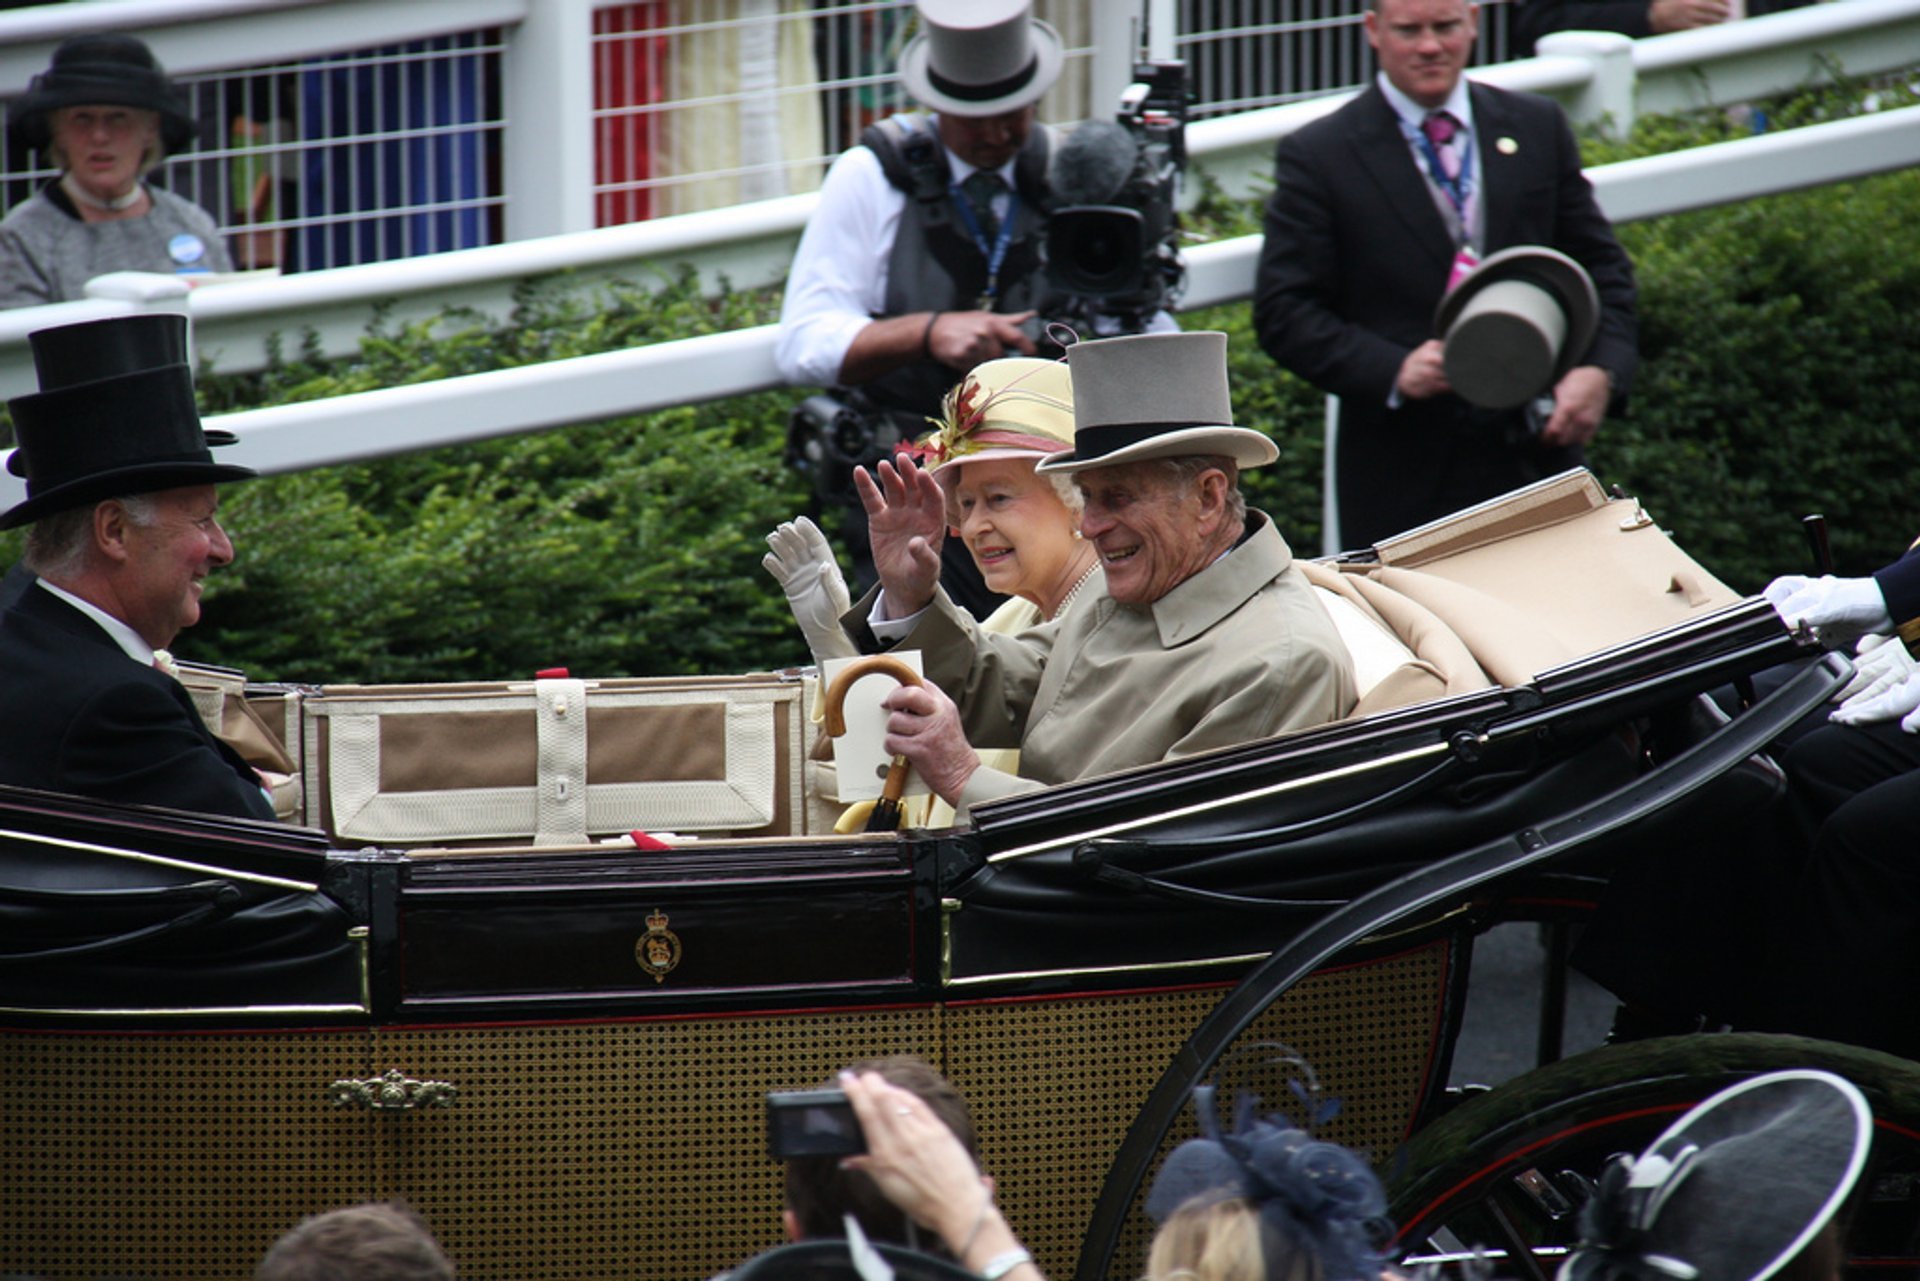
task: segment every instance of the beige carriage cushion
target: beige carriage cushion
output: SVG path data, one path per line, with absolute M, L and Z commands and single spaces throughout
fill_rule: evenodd
M 1462 644 L 1424 610 L 1360 578 L 1319 562 L 1300 562 L 1301 569 L 1325 606 L 1353 660 L 1358 699 L 1352 716 L 1360 716 L 1484 687 L 1489 683 Z
M 306 701 L 309 819 L 343 840 L 394 845 L 527 839 L 543 844 L 575 843 L 637 829 L 737 834 L 788 834 L 802 822 L 800 689 L 773 677 L 680 681 L 558 679 L 516 684 L 389 687 L 329 687 Z
M 1494 683 L 1462 638 L 1431 610 L 1367 575 L 1344 574 L 1355 594 L 1411 649 L 1420 662 L 1439 676 L 1443 688 L 1428 697 L 1449 696 L 1486 689 Z
M 1370 574 L 1370 581 L 1424 608 L 1462 643 L 1472 659 L 1491 681 L 1502 686 L 1526 685 L 1538 672 L 1569 662 L 1578 653 L 1543 626 L 1529 612 L 1479 590 L 1418 571 L 1381 567 Z
M 1736 604 L 1741 599 L 1674 544 L 1635 502 L 1615 501 L 1550 525 L 1425 563 L 1417 569 L 1384 568 L 1377 578 L 1427 605 L 1460 635 L 1490 674 L 1505 684 L 1523 683 L 1548 668 Z

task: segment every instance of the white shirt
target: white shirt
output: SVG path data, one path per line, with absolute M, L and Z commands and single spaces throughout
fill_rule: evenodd
M 1464 75 L 1457 80 L 1447 100 L 1438 107 L 1428 108 L 1417 103 L 1390 82 L 1384 73 L 1377 73 L 1377 83 L 1395 112 L 1417 170 L 1424 177 L 1430 176 L 1426 151 L 1421 142 L 1423 122 L 1431 111 L 1447 111 L 1459 122 L 1460 131 L 1452 145 L 1459 154 L 1471 221 L 1480 222 L 1480 167 L 1475 150 L 1476 144 L 1468 82 Z
M 786 285 L 774 358 L 785 380 L 796 385 L 827 386 L 838 382 L 844 358 L 858 333 L 885 311 L 890 258 L 908 196 L 888 182 L 877 155 L 866 146 L 854 146 L 835 159 L 821 187 L 819 204 L 804 230 Z M 1008 189 L 995 198 L 995 214 L 1004 220 L 1011 198 L 1015 161 L 1011 160 L 998 170 Z M 962 183 L 977 170 L 946 151 L 953 183 Z M 938 118 L 930 115 L 914 118 L 920 129 L 935 130 Z
M 150 667 L 154 666 L 155 652 L 132 627 L 89 602 L 48 582 L 42 578 L 36 578 L 37 585 L 70 604 L 100 625 L 128 656 L 143 666 Z

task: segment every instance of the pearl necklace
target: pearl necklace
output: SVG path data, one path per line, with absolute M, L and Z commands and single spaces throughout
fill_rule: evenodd
M 1094 561 L 1064 596 L 1048 620 L 1058 619 L 1063 615 L 1099 566 L 1098 557 Z
M 138 181 L 129 192 L 122 196 L 102 199 L 87 191 L 68 173 L 62 175 L 60 184 L 63 191 L 77 204 L 108 212 L 123 212 L 136 204 L 145 191 Z

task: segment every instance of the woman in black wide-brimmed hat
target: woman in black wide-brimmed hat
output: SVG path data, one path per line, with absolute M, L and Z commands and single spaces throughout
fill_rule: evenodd
M 85 282 L 108 272 L 130 270 L 176 273 L 226 272 L 233 268 L 213 219 L 201 207 L 143 181 L 163 156 L 192 142 L 196 129 L 183 101 L 146 45 L 130 35 L 92 34 L 67 39 L 55 51 L 50 66 L 9 109 L 9 131 L 16 142 L 41 151 L 61 175 L 0 220 L 0 307 L 23 307 L 84 297 Z

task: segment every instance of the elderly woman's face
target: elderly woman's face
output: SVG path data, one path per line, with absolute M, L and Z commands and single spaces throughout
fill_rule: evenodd
M 66 170 L 87 192 L 103 199 L 117 198 L 131 191 L 139 176 L 143 160 L 158 139 L 159 117 L 155 111 L 115 105 L 83 105 L 55 110 L 51 123 L 53 141 L 64 159 Z
M 980 459 L 954 467 L 959 477 L 953 491 L 953 506 L 962 538 L 992 591 L 1022 597 L 1048 608 L 1072 583 L 1067 581 L 1075 553 L 1075 520 L 1050 481 L 1035 474 L 1033 459 Z

